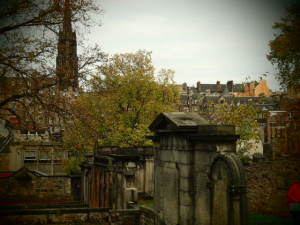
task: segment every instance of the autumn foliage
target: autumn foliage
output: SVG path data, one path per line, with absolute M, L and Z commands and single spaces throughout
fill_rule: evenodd
M 73 120 L 66 129 L 64 141 L 75 150 L 92 150 L 95 146 L 100 145 L 137 146 L 151 144 L 146 136 L 151 134 L 148 127 L 152 121 L 160 112 L 169 111 L 173 111 L 177 106 L 179 99 L 179 93 L 172 79 L 174 71 L 168 70 L 161 70 L 157 75 L 152 64 L 151 53 L 146 51 L 138 51 L 135 53 L 117 54 L 109 58 L 107 62 L 101 65 L 97 74 L 92 77 L 87 88 L 88 91 L 80 96 L 74 101 L 73 108 Z

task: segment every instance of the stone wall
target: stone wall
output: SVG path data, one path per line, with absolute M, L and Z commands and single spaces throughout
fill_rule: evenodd
M 52 224 L 81 224 L 84 222 L 88 222 L 98 224 L 123 225 L 139 225 L 139 210 L 135 209 L 130 210 L 126 210 L 112 211 L 108 209 L 104 208 L 65 208 L 63 209 L 27 209 L 11 211 L 0 211 L 1 222 L 7 225 L 12 225 L 16 224 L 29 225 Z
M 154 193 L 154 162 L 153 157 L 147 157 L 146 159 L 138 163 L 137 167 L 134 171 L 134 175 L 132 176 L 127 176 L 126 179 L 126 187 L 129 188 L 134 187 L 132 188 L 137 188 L 138 192 L 141 193 L 148 195 L 153 197 Z
M 153 209 L 145 207 L 141 207 L 140 209 L 112 210 L 105 208 L 68 208 L 34 209 L 8 210 L 4 210 L 0 211 L 1 222 L 7 225 L 21 224 L 23 225 L 52 224 L 56 223 L 63 224 L 81 224 L 84 222 L 99 224 L 122 225 L 165 225 L 164 221 L 155 213 Z
M 122 148 L 115 146 L 100 146 L 93 154 L 88 156 L 86 161 L 81 164 L 82 172 L 82 179 L 83 201 L 91 207 L 104 207 L 116 209 L 126 209 L 128 206 L 128 201 L 137 202 L 137 192 L 141 193 L 141 196 L 153 196 L 154 188 L 154 172 L 153 147 L 149 146 L 143 146 L 132 148 Z M 129 189 L 134 194 L 128 195 Z
M 71 178 L 67 176 L 42 176 L 24 175 L 20 176 L 13 175 L 15 176 L 4 178 L 0 178 L 0 202 L 34 202 L 41 201 L 45 202 L 50 201 L 50 202 L 57 201 L 67 201 L 72 200 L 71 187 Z
M 151 146 L 142 146 L 127 148 L 123 148 L 116 146 L 99 146 L 95 153 L 95 157 L 110 157 L 112 160 L 114 157 L 114 155 L 124 156 L 123 159 L 124 164 L 122 164 L 123 169 L 122 173 L 124 174 L 126 181 L 126 188 L 137 188 L 138 192 L 146 195 L 147 196 L 153 196 L 154 192 L 154 148 Z M 138 161 L 131 156 L 140 158 Z M 128 158 L 130 155 L 131 159 Z
M 21 149 L 22 149 L 20 145 L 12 143 L 8 144 L 10 145 L 7 145 L 4 151 L 0 153 L 0 170 L 11 171 L 15 171 L 21 168 L 23 164 L 23 157 L 21 153 Z
M 300 156 L 290 156 L 288 157 L 284 157 L 271 161 L 266 161 L 256 162 L 251 165 L 246 167 L 248 187 L 247 190 L 248 203 L 248 207 L 250 212 L 256 212 L 277 215 L 281 215 L 285 216 L 289 215 L 288 208 L 288 202 L 287 191 L 290 185 L 300 180 Z
M 0 155 L 0 170 L 4 171 L 8 171 L 10 170 L 9 163 L 8 163 L 10 158 L 9 155 L 10 157 L 9 153 L 5 152 L 1 152 Z
M 0 170 L 15 171 L 19 170 L 21 167 L 25 166 L 33 170 L 37 170 L 50 175 L 67 175 L 64 166 L 64 161 L 68 159 L 69 155 L 69 151 L 66 149 L 64 149 L 61 143 L 53 142 L 49 141 L 49 134 L 46 132 L 42 134 L 32 133 L 23 134 L 18 130 L 14 130 L 13 139 L 0 154 Z
M 166 225 L 166 224 L 163 220 L 154 210 L 154 209 L 148 207 L 142 206 L 140 208 L 140 214 L 139 225 Z

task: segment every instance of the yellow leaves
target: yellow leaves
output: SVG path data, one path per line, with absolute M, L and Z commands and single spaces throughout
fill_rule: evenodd
M 179 101 L 179 91 L 177 87 L 173 82 L 173 77 L 174 71 L 168 70 L 162 70 L 159 74 L 163 82 L 159 82 L 155 77 L 154 69 L 151 59 L 151 52 L 139 51 L 138 52 L 115 55 L 99 68 L 99 74 L 91 78 L 89 92 L 79 97 L 74 105 L 74 112 L 75 116 L 74 123 L 74 135 L 84 135 L 85 139 L 80 137 L 76 140 L 82 140 L 90 146 L 96 142 L 99 145 L 108 145 L 131 146 L 150 144 L 146 136 L 150 134 L 148 127 L 154 118 L 161 112 L 174 110 Z M 76 133 L 75 129 L 79 130 Z
M 256 120 L 256 116 L 258 112 L 254 105 L 249 104 L 247 105 L 233 105 L 226 103 L 223 104 L 209 105 L 210 115 L 213 123 L 224 125 L 232 125 L 236 126 L 236 132 L 240 135 L 240 139 L 238 141 L 238 145 L 243 147 L 245 153 L 251 148 L 253 140 L 256 143 L 259 139 L 259 125 Z

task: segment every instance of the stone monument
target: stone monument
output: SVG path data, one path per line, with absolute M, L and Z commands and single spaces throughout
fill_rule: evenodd
M 152 138 L 156 146 L 155 157 L 155 210 L 165 221 L 169 225 L 244 225 L 246 222 L 246 198 L 245 193 L 246 183 L 242 164 L 235 154 L 236 146 L 236 140 L 240 137 L 235 132 L 235 127 L 231 126 L 227 126 L 211 125 L 197 113 L 185 112 L 174 112 L 170 113 L 161 113 L 153 122 L 149 128 L 155 134 Z

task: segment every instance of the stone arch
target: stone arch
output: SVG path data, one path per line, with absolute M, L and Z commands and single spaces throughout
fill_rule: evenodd
M 241 162 L 238 157 L 234 154 L 228 154 L 224 155 L 220 155 L 216 157 L 212 164 L 210 172 L 211 188 L 211 225 L 242 225 L 246 224 L 246 189 L 246 181 L 243 167 Z

